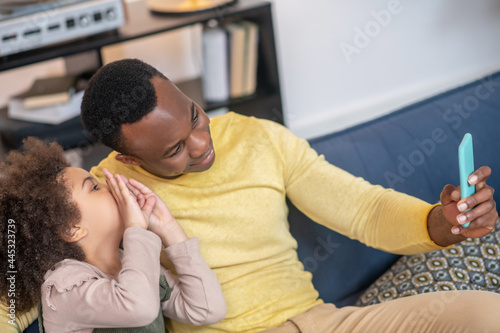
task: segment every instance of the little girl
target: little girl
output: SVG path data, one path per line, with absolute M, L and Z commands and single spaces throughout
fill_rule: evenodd
M 15 296 L 9 292 L 9 280 L 0 281 L 2 300 L 6 305 L 15 302 L 18 315 L 29 310 L 41 301 L 42 322 L 45 332 L 98 332 L 97 328 L 127 328 L 110 330 L 106 332 L 164 332 L 163 316 L 179 321 L 197 325 L 214 323 L 223 319 L 226 312 L 225 302 L 217 279 L 199 253 L 198 238 L 189 239 L 161 199 L 139 182 L 106 172 L 106 184 L 100 184 L 85 170 L 68 166 L 61 147 L 55 143 L 47 144 L 31 137 L 24 142 L 24 153 L 12 152 L 7 157 L 7 162 L 0 166 L 0 229 L 3 245 L 8 243 L 9 228 L 15 231 L 15 261 L 9 262 L 6 251 L 2 248 L 0 257 L 3 264 L 15 264 L 3 271 L 17 271 Z M 162 243 L 166 254 L 175 266 L 177 276 L 162 267 L 159 260 Z M 119 249 L 121 242 L 124 250 Z

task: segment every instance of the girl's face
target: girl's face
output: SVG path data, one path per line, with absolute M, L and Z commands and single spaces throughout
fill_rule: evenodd
M 124 229 L 116 202 L 107 185 L 99 183 L 90 173 L 82 169 L 73 167 L 67 167 L 64 172 L 63 177 L 72 190 L 73 199 L 77 204 L 80 210 L 82 218 L 80 223 L 88 232 L 87 237 L 89 236 L 95 241 L 103 240 L 108 242 L 115 241 L 119 243 L 123 235 Z

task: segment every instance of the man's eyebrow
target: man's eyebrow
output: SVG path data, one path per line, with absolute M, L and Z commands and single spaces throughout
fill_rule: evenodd
M 82 183 L 82 189 L 83 189 L 86 182 L 89 181 L 93 181 L 94 178 L 91 176 L 89 176 L 85 178 Z
M 179 145 L 183 140 L 181 140 L 175 144 L 174 145 L 169 147 L 162 156 L 162 158 L 166 157 L 169 153 Z M 195 106 L 194 102 L 192 102 L 191 107 L 191 123 L 193 119 L 194 118 L 195 110 Z

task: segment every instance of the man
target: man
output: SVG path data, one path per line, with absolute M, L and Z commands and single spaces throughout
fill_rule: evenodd
M 485 182 L 491 172 L 488 167 L 479 168 L 468 180 L 477 187 L 477 193 L 461 202 L 459 192 L 452 184 L 445 187 L 441 195 L 442 205 L 431 205 L 413 197 L 371 184 L 331 165 L 309 147 L 306 141 L 298 138 L 282 126 L 269 121 L 246 117 L 231 113 L 210 120 L 200 107 L 176 88 L 174 84 L 152 67 L 138 60 L 126 59 L 106 65 L 97 72 L 90 82 L 82 103 L 82 118 L 86 129 L 99 140 L 115 150 L 90 172 L 102 181 L 102 168 L 141 181 L 159 194 L 190 237 L 199 237 L 203 256 L 217 275 L 222 286 L 228 309 L 224 320 L 209 327 L 194 327 L 172 321 L 169 328 L 174 332 L 256 332 L 268 329 L 272 332 L 400 332 L 449 331 L 486 332 L 498 329 L 500 322 L 495 313 L 500 305 L 500 295 L 483 292 L 459 292 L 455 300 L 438 316 L 423 321 L 413 317 L 413 308 L 426 306 L 439 295 L 435 293 L 415 296 L 364 308 L 349 307 L 337 309 L 332 304 L 322 304 L 311 282 L 311 276 L 297 259 L 295 241 L 288 231 L 286 196 L 302 211 L 319 223 L 374 247 L 401 254 L 427 252 L 459 242 L 467 237 L 482 237 L 491 231 L 498 216 L 493 199 L 493 191 Z M 470 226 L 466 229 L 460 225 L 470 221 Z M 463 215 L 466 220 L 458 222 Z

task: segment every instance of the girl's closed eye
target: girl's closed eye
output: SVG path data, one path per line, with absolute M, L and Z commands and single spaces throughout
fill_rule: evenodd
M 98 184 L 97 184 L 92 187 L 92 191 L 98 191 L 100 189 Z

